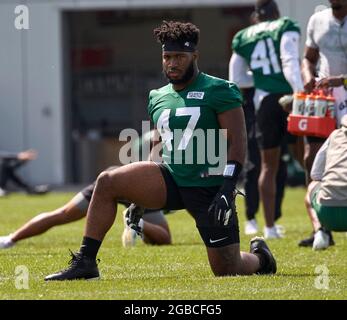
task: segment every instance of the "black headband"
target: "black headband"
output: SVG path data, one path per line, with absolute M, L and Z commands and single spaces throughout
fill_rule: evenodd
M 264 3 L 260 5 L 255 4 L 255 12 L 261 15 L 263 15 L 265 14 L 267 9 L 270 8 L 272 9 L 275 5 L 274 1 L 273 0 L 269 0 L 269 1 Z
M 185 42 L 177 41 L 166 41 L 166 42 L 162 44 L 162 50 L 164 51 L 168 51 L 187 52 L 192 52 L 196 51 L 196 44 L 190 41 L 183 41 Z

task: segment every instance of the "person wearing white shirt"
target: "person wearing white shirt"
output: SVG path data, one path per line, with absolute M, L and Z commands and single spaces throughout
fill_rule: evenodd
M 302 73 L 305 91 L 309 93 L 315 88 L 330 87 L 336 100 L 335 109 L 335 114 L 338 127 L 339 126 L 343 115 L 347 113 L 347 95 L 346 86 L 344 86 L 347 72 L 347 0 L 329 0 L 331 7 L 319 12 L 314 13 L 308 21 L 306 42 L 304 52 L 304 57 L 302 63 Z M 324 142 L 324 138 L 311 137 L 307 136 L 305 140 L 305 150 L 304 159 L 307 182 L 307 185 L 310 181 L 310 173 L 315 156 L 317 152 Z M 298 246 L 312 246 L 314 240 L 313 235 L 300 241 Z
M 305 200 L 307 209 L 314 231 L 313 250 L 318 250 L 325 249 L 329 246 L 334 244 L 330 231 L 347 231 L 347 114 L 341 120 L 341 127 L 333 132 L 318 151 L 313 164 L 311 172 L 311 177 L 312 181 L 309 186 Z
M 275 226 L 275 202 L 277 186 L 276 179 L 278 171 L 281 153 L 281 145 L 286 142 L 295 143 L 296 139 L 287 132 L 287 114 L 277 102 L 284 95 L 304 90 L 300 72 L 299 55 L 299 48 L 300 28 L 296 22 L 287 17 L 281 17 L 276 2 L 272 0 L 257 0 L 255 8 L 257 23 L 238 32 L 233 40 L 233 53 L 229 65 L 229 80 L 235 83 L 242 88 L 248 88 L 254 86 L 256 90 L 254 100 L 256 115 L 257 134 L 261 157 L 261 170 L 258 183 L 265 214 L 265 223 L 264 234 L 265 238 L 277 238 L 281 237 Z

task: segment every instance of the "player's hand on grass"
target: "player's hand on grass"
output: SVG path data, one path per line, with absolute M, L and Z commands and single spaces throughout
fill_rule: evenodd
M 141 236 L 143 232 L 142 228 L 139 225 L 140 220 L 142 217 L 144 213 L 144 208 L 140 207 L 133 203 L 127 208 L 125 215 L 126 220 L 127 224 L 129 227 L 137 232 L 137 234 Z
M 213 226 L 222 227 L 228 227 L 232 220 L 232 216 L 236 214 L 235 198 L 237 193 L 235 188 L 236 184 L 234 179 L 225 178 L 224 183 L 219 191 L 216 195 L 209 208 L 208 211 L 210 222 Z

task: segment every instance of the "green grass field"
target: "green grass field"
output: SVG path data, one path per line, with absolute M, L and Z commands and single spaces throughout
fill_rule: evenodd
M 121 215 L 118 215 L 115 226 L 109 232 L 99 254 L 101 261 L 99 265 L 102 276 L 101 281 L 43 282 L 44 276 L 66 267 L 69 259 L 69 248 L 74 251 L 79 248 L 84 226 L 83 221 L 55 228 L 43 235 L 23 241 L 13 248 L 0 251 L 0 300 L 7 299 L 129 299 L 133 300 L 150 299 L 280 299 L 347 299 L 347 279 L 346 275 L 347 255 L 347 238 L 345 233 L 334 234 L 336 245 L 323 252 L 314 252 L 310 249 L 297 247 L 297 241 L 311 232 L 310 225 L 303 208 L 304 189 L 287 189 L 281 223 L 286 227 L 286 239 L 268 241 L 269 245 L 277 259 L 278 273 L 273 276 L 259 276 L 215 278 L 210 270 L 205 250 L 191 217 L 183 211 L 168 215 L 174 244 L 170 246 L 147 246 L 139 241 L 136 247 L 129 249 L 122 248 L 120 238 L 123 229 Z M 11 195 L 4 199 L 0 199 L 0 235 L 8 234 L 37 213 L 53 209 L 65 203 L 73 193 L 52 193 L 46 196 L 40 197 L 21 195 Z M 29 271 L 29 289 L 17 289 L 18 280 L 16 273 L 16 266 L 26 266 Z M 248 251 L 250 237 L 243 236 L 244 220 L 243 199 L 238 199 L 242 249 Z M 321 265 L 330 273 L 322 276 L 316 272 Z M 263 220 L 259 213 L 259 223 L 263 227 Z

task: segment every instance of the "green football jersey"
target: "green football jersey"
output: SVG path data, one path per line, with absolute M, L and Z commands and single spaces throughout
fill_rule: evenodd
M 283 17 L 276 20 L 262 22 L 239 31 L 235 36 L 232 43 L 232 50 L 244 58 L 247 62 L 253 74 L 255 87 L 271 93 L 292 93 L 292 88 L 285 78 L 282 69 L 282 65 L 280 57 L 280 44 L 283 33 L 290 31 L 300 32 L 300 28 L 298 24 L 287 17 Z
M 226 154 L 226 142 L 221 144 L 218 133 L 220 128 L 217 115 L 227 110 L 240 107 L 242 103 L 241 93 L 235 84 L 200 72 L 194 82 L 181 91 L 174 91 L 172 83 L 150 92 L 148 110 L 150 117 L 161 136 L 163 148 L 162 161 L 172 175 L 178 186 L 217 186 L 222 184 L 223 179 L 222 175 L 209 174 L 211 168 L 219 167 L 223 161 L 216 162 L 216 158 L 212 159 L 211 154 L 218 155 Z

